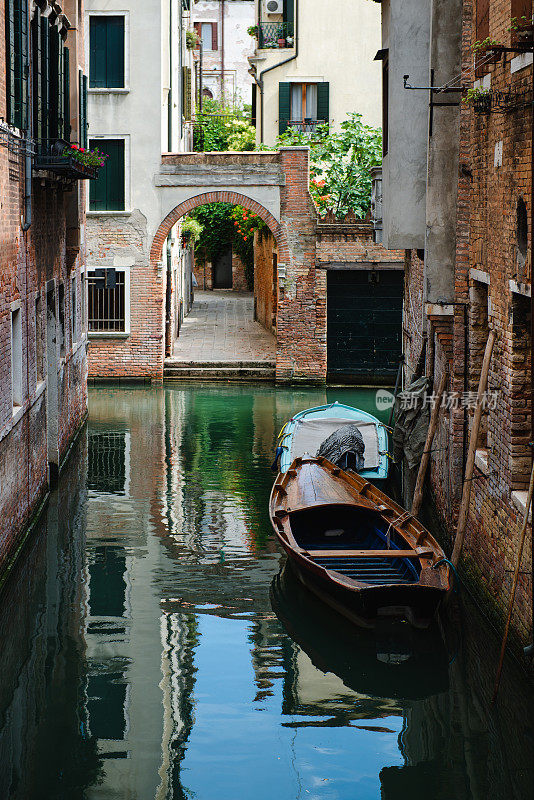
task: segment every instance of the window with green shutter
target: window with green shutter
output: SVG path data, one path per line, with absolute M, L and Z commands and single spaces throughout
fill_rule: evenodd
M 108 156 L 103 167 L 99 170 L 98 177 L 90 182 L 90 199 L 89 208 L 93 211 L 117 211 L 125 209 L 125 143 L 123 139 L 91 139 L 89 145 L 91 149 L 97 148 Z
M 6 0 L 5 9 L 6 75 L 7 79 L 6 83 L 7 119 L 8 123 L 22 129 L 26 129 L 28 125 L 27 102 L 27 81 L 29 61 L 28 46 L 28 6 L 26 0 Z
M 63 54 L 63 105 L 64 127 L 64 138 L 68 141 L 70 141 L 71 128 L 70 119 L 70 58 L 69 49 L 65 47 Z
M 317 83 L 317 120 L 324 123 L 329 123 L 329 82 Z
M 290 96 L 291 84 L 287 82 L 279 82 L 279 134 L 282 135 L 289 125 L 290 115 Z
M 89 33 L 90 47 L 90 66 L 89 73 L 90 87 L 97 88 L 123 88 L 125 84 L 124 77 L 124 39 L 125 33 L 124 16 L 99 16 L 91 15 L 90 20 L 90 29 Z
M 88 124 L 87 119 L 87 77 L 80 70 L 79 75 L 79 143 L 81 147 L 87 148 L 88 144 L 87 133 Z
M 185 120 L 191 120 L 192 112 L 192 83 L 191 68 L 183 65 L 182 70 L 182 92 L 183 116 Z

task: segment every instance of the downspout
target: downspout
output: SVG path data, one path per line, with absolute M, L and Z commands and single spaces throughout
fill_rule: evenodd
M 173 112 L 172 108 L 173 96 L 172 92 L 173 78 L 173 56 L 172 52 L 173 46 L 173 36 L 172 38 L 173 28 L 172 26 L 173 18 L 172 12 L 173 8 L 172 0 L 170 0 L 169 5 L 169 76 L 168 103 L 168 132 L 168 152 L 172 152 L 172 116 Z
M 531 289 L 531 352 L 534 333 L 534 293 L 532 290 L 532 275 L 534 260 L 534 103 L 532 104 L 531 127 L 531 199 L 531 227 L 530 231 L 531 247 L 530 279 Z M 534 360 L 531 353 L 531 438 L 532 440 L 531 445 L 534 455 Z M 534 67 L 533 65 L 531 78 L 532 82 L 532 89 L 534 93 Z
M 25 144 L 25 177 L 24 200 L 24 220 L 22 225 L 22 229 L 25 233 L 29 229 L 32 223 L 32 173 L 33 125 L 32 90 L 32 74 L 30 70 L 31 38 L 31 21 L 30 15 L 28 12 L 27 37 L 27 60 L 24 66 L 27 78 L 27 113 L 28 117 Z
M 225 41 L 224 32 L 224 22 L 225 4 L 225 0 L 221 0 L 221 101 L 224 106 L 225 99 L 224 74 L 225 61 L 224 52 Z
M 298 58 L 299 49 L 299 0 L 295 0 L 295 15 L 294 13 L 295 23 L 294 35 L 295 43 L 295 54 L 261 71 L 259 77 L 259 81 L 256 82 L 260 90 L 260 113 L 261 117 L 260 124 L 260 142 L 263 143 L 264 133 L 264 85 L 263 76 L 273 70 Z M 261 25 L 260 12 L 260 6 L 258 5 L 258 15 L 259 25 Z M 262 1 L 258 0 L 259 4 Z

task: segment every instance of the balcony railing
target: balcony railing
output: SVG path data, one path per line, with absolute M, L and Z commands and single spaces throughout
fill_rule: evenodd
M 294 130 L 304 133 L 314 133 L 317 129 L 318 126 L 326 124 L 326 120 L 320 120 L 304 119 L 306 120 L 298 121 L 290 120 L 288 123 L 288 127 Z
M 82 164 L 69 154 L 64 155 L 64 151 L 68 144 L 66 141 L 59 139 L 53 140 L 41 140 L 36 143 L 36 155 L 34 165 L 35 170 L 46 170 L 54 173 L 59 176 L 74 180 L 93 179 L 97 177 L 98 173 L 98 168 Z
M 260 23 L 258 27 L 258 45 L 259 49 L 268 49 L 289 48 L 294 46 L 294 29 L 292 23 L 275 22 L 273 23 Z

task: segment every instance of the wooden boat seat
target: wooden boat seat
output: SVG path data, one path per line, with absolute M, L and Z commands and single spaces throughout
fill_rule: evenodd
M 348 557 L 371 558 L 415 558 L 428 557 L 432 555 L 432 550 L 428 549 L 408 550 L 396 550 L 392 549 L 374 550 L 359 550 L 355 549 L 347 550 L 336 549 L 330 550 L 326 549 L 320 550 L 302 550 L 303 554 L 313 557 L 328 557 L 333 556 Z

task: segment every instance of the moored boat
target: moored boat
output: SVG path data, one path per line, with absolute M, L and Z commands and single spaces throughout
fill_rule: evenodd
M 368 480 L 385 480 L 388 474 L 388 442 L 387 429 L 376 417 L 369 413 L 342 403 L 335 402 L 330 404 L 306 409 L 294 415 L 284 426 L 279 436 L 275 461 L 281 473 L 286 472 L 294 459 L 307 453 L 316 454 L 325 443 L 341 432 L 338 446 L 339 458 L 336 462 L 344 469 L 352 469 Z M 351 451 L 354 443 L 351 439 L 351 431 L 360 439 L 362 462 L 358 465 L 349 457 L 354 455 Z
M 288 471 L 279 474 L 271 492 L 270 513 L 272 523 L 279 542 L 289 556 L 302 582 L 325 602 L 354 622 L 365 627 L 373 627 L 380 617 L 403 618 L 416 627 L 427 627 L 450 588 L 449 568 L 440 545 L 421 523 L 364 478 L 356 474 L 345 472 L 324 458 L 305 455 L 295 459 Z
M 356 630 L 349 621 L 329 608 L 301 583 L 289 559 L 271 582 L 270 597 L 273 610 L 289 635 L 308 656 L 316 668 L 323 672 L 336 674 L 347 687 L 361 694 L 378 697 L 419 699 L 445 691 L 448 684 L 448 654 L 443 637 L 437 624 L 431 624 L 427 630 L 419 631 L 401 621 L 387 619 L 373 630 Z

